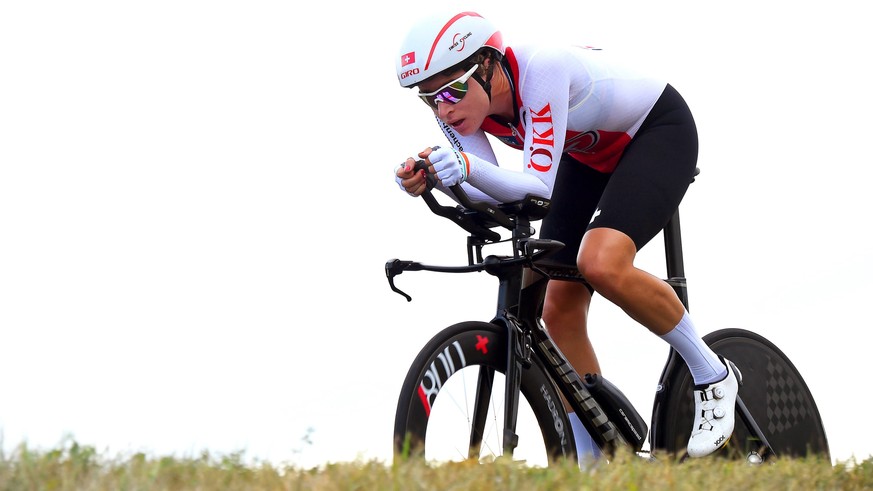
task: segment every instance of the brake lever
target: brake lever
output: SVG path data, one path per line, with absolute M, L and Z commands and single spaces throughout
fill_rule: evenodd
M 385 268 L 386 274 L 391 290 L 406 298 L 409 303 L 413 298 L 395 286 L 393 278 L 412 266 L 415 263 L 411 261 L 402 261 L 398 259 L 393 259 L 386 262 Z

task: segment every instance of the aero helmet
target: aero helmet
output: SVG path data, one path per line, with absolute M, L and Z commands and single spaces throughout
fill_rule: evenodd
M 493 24 L 475 12 L 464 12 L 451 16 L 440 15 L 427 17 L 416 23 L 411 29 L 402 43 L 396 62 L 397 77 L 402 87 L 412 87 L 424 80 L 463 61 L 474 54 L 477 50 L 485 46 L 493 48 L 504 55 L 504 48 L 501 34 Z

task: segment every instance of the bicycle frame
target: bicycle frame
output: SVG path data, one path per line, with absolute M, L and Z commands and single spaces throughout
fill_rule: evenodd
M 545 217 L 550 205 L 549 200 L 530 195 L 520 202 L 499 206 L 470 201 L 459 185 L 450 188 L 462 206 L 458 207 L 441 206 L 430 192 L 434 181 L 429 181 L 428 191 L 422 195 L 430 209 L 437 215 L 450 219 L 470 233 L 467 240 L 468 266 L 433 266 L 410 261 L 391 260 L 386 265 L 386 273 L 391 289 L 411 301 L 411 297 L 395 287 L 393 278 L 404 271 L 467 272 L 484 271 L 498 278 L 499 284 L 496 311 L 491 323 L 505 328 L 509 339 L 505 377 L 504 436 L 504 454 L 511 455 L 518 442 L 516 431 L 521 370 L 530 364 L 533 355 L 540 358 L 553 382 L 583 423 L 598 446 L 607 454 L 620 447 L 630 446 L 639 451 L 647 432 L 644 423 L 636 425 L 632 419 L 640 417 L 619 392 L 620 414 L 633 413 L 629 418 L 610 417 L 548 334 L 540 319 L 541 307 L 549 279 L 585 281 L 574 268 L 548 266 L 540 260 L 551 251 L 564 246 L 560 242 L 532 238 L 534 231 L 529 222 Z M 664 230 L 665 252 L 667 267 L 667 283 L 671 285 L 687 309 L 689 305 L 678 209 Z M 671 348 L 655 397 L 649 437 L 652 452 L 663 437 L 659 431 L 665 416 L 661 409 L 667 393 L 668 376 L 676 365 L 685 361 Z M 772 447 L 739 396 L 737 409 L 743 422 L 761 444 L 759 453 L 762 457 L 774 455 Z M 487 407 L 495 374 L 484 370 L 480 373 L 476 391 L 477 409 Z M 481 256 L 484 245 L 512 241 L 512 256 Z M 480 428 L 484 423 L 484 413 L 473 413 L 473 428 Z M 471 431 L 471 453 L 480 446 L 479 432 Z M 511 238 L 504 240 L 492 228 L 499 226 L 511 231 Z M 617 412 L 611 407 L 610 415 Z
M 532 196 L 513 206 L 511 219 L 500 207 L 471 202 L 461 188 L 457 186 L 452 188 L 462 205 L 474 213 L 440 205 L 429 192 L 421 195 L 435 214 L 451 219 L 471 234 L 467 239 L 468 265 L 455 267 L 431 266 L 409 261 L 391 260 L 386 265 L 386 273 L 392 290 L 411 300 L 409 296 L 394 286 L 393 277 L 405 271 L 425 270 L 440 272 L 464 272 L 485 271 L 499 279 L 496 313 L 491 323 L 505 327 L 509 341 L 505 376 L 504 435 L 504 453 L 511 454 L 518 441 L 515 433 L 518 413 L 520 375 L 523 365 L 529 364 L 533 351 L 546 362 L 547 371 L 574 411 L 586 415 L 579 418 L 594 425 L 588 429 L 597 444 L 607 453 L 628 443 L 614 423 L 610 420 L 564 355 L 560 351 L 539 321 L 540 308 L 549 279 L 556 274 L 579 281 L 585 281 L 571 268 L 546 272 L 535 261 L 551 251 L 564 246 L 561 242 L 531 238 L 534 232 L 528 223 L 546 214 L 550 201 Z M 489 228 L 499 225 L 512 231 L 513 256 L 509 258 L 482 257 L 482 247 L 502 241 L 500 235 Z M 477 389 L 477 408 L 483 407 L 490 396 L 493 373 L 481 373 Z M 477 431 L 471 435 L 471 448 L 478 448 Z M 474 427 L 482 423 L 480 414 L 473 414 Z M 489 221 L 482 221 L 481 216 L 489 217 Z

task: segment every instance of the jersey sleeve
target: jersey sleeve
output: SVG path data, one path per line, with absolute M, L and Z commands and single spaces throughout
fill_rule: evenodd
M 470 157 L 475 159 L 477 165 L 498 168 L 497 159 L 490 142 L 484 131 L 480 130 L 472 135 L 466 137 L 456 133 L 449 125 L 435 118 L 441 129 L 452 147 L 466 153 Z M 474 186 L 472 183 L 463 183 L 462 187 L 472 201 L 477 202 L 483 201 L 497 205 L 500 201 Z M 457 202 L 454 194 L 446 187 L 438 183 L 436 188 Z
M 444 123 L 437 118 L 437 122 L 451 145 L 455 148 L 465 153 L 473 162 L 471 173 L 463 187 L 472 201 L 484 201 L 493 204 L 509 202 L 523 199 L 525 195 L 530 193 L 542 196 L 543 189 L 541 183 L 536 179 L 516 171 L 500 168 L 495 154 L 486 133 L 480 129 L 472 135 L 466 136 L 455 133 L 450 126 Z M 445 187 L 438 185 L 438 189 L 454 199 L 454 195 Z
M 484 141 L 488 146 L 487 154 L 479 151 L 479 146 L 470 145 L 462 150 L 474 161 L 467 182 L 499 202 L 509 202 L 523 199 L 528 194 L 549 198 L 551 197 L 567 134 L 572 73 L 570 65 L 566 61 L 566 52 L 542 49 L 533 53 L 523 72 L 519 74 L 518 88 L 524 105 L 520 109 L 520 122 L 524 135 L 522 172 L 485 164 L 497 161 L 493 157 L 488 161 L 489 157 L 494 155 L 484 133 L 480 130 L 472 141 Z M 581 83 L 585 85 L 587 81 L 583 79 Z
M 524 127 L 523 170 L 526 175 L 535 178 L 541 182 L 544 189 L 542 196 L 550 198 L 552 193 L 562 155 L 564 151 L 568 125 L 571 81 L 572 77 L 570 65 L 562 53 L 546 49 L 542 49 L 534 53 L 527 64 L 524 72 L 519 74 L 519 88 L 524 105 L 522 117 Z
M 465 153 L 473 162 L 470 174 L 464 187 L 471 199 L 475 201 L 483 201 L 503 203 L 520 200 L 529 194 L 546 197 L 550 196 L 550 189 L 536 176 L 499 167 L 496 156 L 485 132 L 481 129 L 469 136 L 460 135 L 453 131 L 451 127 L 437 119 L 443 132 L 453 147 Z

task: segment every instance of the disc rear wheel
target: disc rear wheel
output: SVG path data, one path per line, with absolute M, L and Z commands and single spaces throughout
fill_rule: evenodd
M 820 414 L 810 391 L 797 369 L 781 350 L 768 340 L 758 334 L 740 329 L 724 329 L 705 335 L 704 340 L 716 352 L 736 364 L 742 374 L 743 383 L 738 393 L 777 456 L 803 457 L 815 455 L 830 459 L 829 447 Z M 654 439 L 654 445 L 676 455 L 684 454 L 691 430 L 693 419 L 693 381 L 685 363 L 675 363 L 663 379 L 665 393 L 662 399 L 663 407 L 656 407 L 656 418 L 663 427 L 658 430 L 659 437 Z M 760 449 L 761 443 L 737 414 L 735 429 L 726 453 L 745 458 Z

